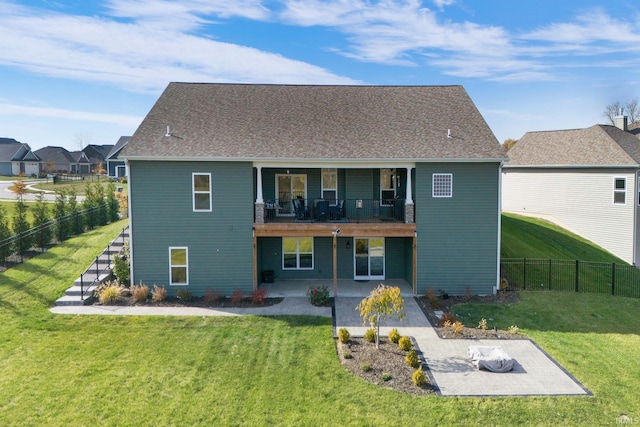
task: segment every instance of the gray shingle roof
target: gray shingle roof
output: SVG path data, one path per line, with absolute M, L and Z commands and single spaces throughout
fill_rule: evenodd
M 131 138 L 131 136 L 121 136 L 117 142 L 111 149 L 106 158 L 108 160 L 113 160 L 117 159 L 119 153 L 129 141 Z
M 312 86 L 170 83 L 120 154 L 120 158 L 244 159 L 281 160 L 293 159 L 336 160 L 437 159 L 504 159 L 504 151 L 462 86 Z M 168 125 L 172 136 L 166 137 Z M 447 138 L 449 128 L 453 137 Z
M 595 125 L 588 128 L 580 129 L 533 132 L 526 133 L 507 153 L 509 160 L 503 167 L 528 166 L 549 166 L 553 167 L 568 166 L 593 166 L 597 167 L 614 166 L 634 166 L 640 164 L 640 140 L 630 133 L 610 125 Z
M 46 162 L 59 163 L 74 163 L 75 161 L 73 157 L 68 150 L 63 147 L 53 146 L 48 146 L 37 150 L 35 152 L 42 160 Z

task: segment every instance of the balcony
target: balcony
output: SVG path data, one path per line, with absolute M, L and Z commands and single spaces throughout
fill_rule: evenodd
M 293 198 L 286 198 L 264 201 L 264 223 L 350 223 L 354 224 L 377 223 L 400 223 L 413 222 L 413 212 L 406 213 L 405 200 L 399 198 L 387 200 L 359 199 L 333 200 Z M 255 215 L 259 215 L 258 210 Z M 410 216 L 409 221 L 406 216 Z

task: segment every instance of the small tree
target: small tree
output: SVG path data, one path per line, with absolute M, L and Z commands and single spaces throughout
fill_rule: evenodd
M 33 220 L 34 218 L 33 226 L 41 228 L 36 232 L 35 237 L 36 242 L 43 250 L 50 242 L 53 234 L 51 229 L 47 224 L 50 220 L 50 216 L 48 207 L 44 197 L 43 193 L 39 193 L 37 197 L 35 206 L 33 208 Z
M 85 190 L 85 199 L 83 203 L 83 207 L 86 211 L 86 225 L 89 230 L 93 229 L 97 225 L 98 221 L 98 205 L 96 202 L 96 196 L 94 192 L 93 188 L 90 183 L 87 183 Z
M 108 208 L 107 203 L 105 199 L 105 191 L 104 186 L 99 183 L 94 183 L 94 190 L 95 204 L 98 208 L 97 217 L 97 226 L 105 226 L 108 222 Z
M 77 197 L 75 189 L 72 188 L 68 193 L 67 204 L 67 212 L 71 217 L 71 233 L 74 235 L 81 235 L 84 231 L 84 216 L 81 212 L 79 206 L 77 202 Z
M 372 328 L 376 329 L 376 337 L 375 341 L 377 350 L 379 348 L 380 322 L 386 318 L 390 318 L 395 313 L 397 320 L 402 320 L 406 314 L 403 308 L 403 300 L 399 287 L 391 287 L 379 284 L 376 289 L 372 290 L 369 296 L 362 300 L 356 308 L 360 313 L 360 315 L 363 319 L 363 325 L 369 324 Z
M 31 228 L 26 216 L 28 208 L 20 196 L 15 206 L 12 226 L 14 234 L 18 235 L 25 232 Z M 15 247 L 17 252 L 22 256 L 29 250 L 32 245 L 32 235 L 23 236 L 16 241 Z
M 14 182 L 11 188 L 11 191 L 19 196 L 19 199 L 22 201 L 24 195 L 28 192 L 26 183 L 21 180 L 17 180 L 19 181 L 14 181 Z
M 1 243 L 12 237 L 12 232 L 9 225 L 4 207 L 0 204 L 0 262 L 4 262 L 9 255 L 11 255 L 13 249 L 12 244 L 6 243 L 4 245 Z
M 116 197 L 116 187 L 114 182 L 111 180 L 107 186 L 106 198 L 107 210 L 107 218 L 108 222 L 114 222 L 118 220 L 118 216 L 120 208 L 118 200 Z
M 62 242 L 68 238 L 70 234 L 70 228 L 71 230 L 69 219 L 68 217 L 66 193 L 64 189 L 58 192 L 54 204 L 54 218 L 56 221 L 56 237 L 59 242 Z

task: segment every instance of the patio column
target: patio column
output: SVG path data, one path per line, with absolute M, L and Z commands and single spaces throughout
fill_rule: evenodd
M 414 215 L 415 215 L 414 205 L 412 197 L 412 181 L 411 174 L 412 168 L 408 166 L 407 171 L 406 189 L 405 206 L 405 223 L 414 223 L 415 221 Z
M 412 168 L 408 166 L 407 171 L 406 192 L 406 204 L 413 204 L 412 193 L 412 181 L 411 174 Z
M 337 297 L 337 238 L 338 232 L 337 230 L 332 232 L 333 238 L 333 280 L 334 294 L 334 298 Z
M 257 197 L 256 197 L 254 213 L 255 213 L 255 223 L 264 223 L 264 202 L 263 198 L 262 177 L 262 166 L 256 166 L 257 172 L 256 177 L 257 175 L 256 191 Z
M 413 288 L 413 292 L 414 296 L 417 296 L 417 230 L 414 230 L 413 245 L 413 255 L 413 266 L 412 270 Z

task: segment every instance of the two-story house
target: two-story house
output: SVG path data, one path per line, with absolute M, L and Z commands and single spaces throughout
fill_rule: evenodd
M 132 282 L 165 285 L 174 294 L 181 286 L 200 296 L 210 287 L 228 295 L 236 288 L 249 292 L 267 280 L 295 280 L 307 284 L 319 279 L 333 279 L 335 292 L 338 280 L 402 280 L 418 295 L 430 288 L 454 294 L 492 294 L 499 281 L 500 217 L 500 170 L 506 154 L 462 86 L 316 86 L 170 83 L 120 154 L 128 166 L 130 205 Z

